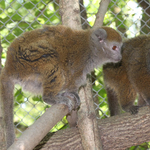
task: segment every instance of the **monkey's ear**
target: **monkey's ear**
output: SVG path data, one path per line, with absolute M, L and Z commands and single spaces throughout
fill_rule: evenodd
M 100 28 L 94 31 L 95 36 L 99 39 L 99 42 L 103 42 L 107 37 L 107 33 L 104 29 Z

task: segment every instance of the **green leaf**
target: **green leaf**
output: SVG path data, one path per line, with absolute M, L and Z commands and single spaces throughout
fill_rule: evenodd
M 27 9 L 32 9 L 36 6 L 30 2 L 28 2 L 24 4 L 24 7 Z
M 39 101 L 43 102 L 42 99 L 42 97 L 40 96 L 35 96 L 31 98 L 33 99 L 31 100 L 35 101 Z
M 1 0 L 0 3 L 0 7 L 1 9 L 5 9 L 5 0 Z
M 24 102 L 22 90 L 20 89 L 16 91 L 14 95 L 16 101 L 20 103 L 23 103 Z
M 12 17 L 13 20 L 16 21 L 20 21 L 22 18 L 20 14 L 19 16 L 18 12 L 16 15 L 15 13 Z

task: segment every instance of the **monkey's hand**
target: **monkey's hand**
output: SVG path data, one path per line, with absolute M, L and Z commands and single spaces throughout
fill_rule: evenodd
M 58 96 L 60 98 L 55 102 L 59 103 L 64 104 L 68 106 L 70 112 L 73 110 L 77 109 L 80 105 L 80 99 L 77 93 L 73 92 L 65 92 L 63 93 Z M 76 104 L 73 103 L 74 101 L 75 103 Z

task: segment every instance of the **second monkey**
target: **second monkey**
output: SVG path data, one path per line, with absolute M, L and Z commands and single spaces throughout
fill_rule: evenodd
M 109 63 L 103 66 L 104 80 L 105 85 L 107 93 L 108 100 L 110 113 L 111 116 L 120 114 L 121 111 L 120 106 L 120 104 L 124 111 L 129 111 L 133 114 L 137 113 L 139 107 L 144 105 L 146 104 L 150 105 L 150 36 L 142 35 L 128 40 L 127 40 L 123 43 L 122 50 L 122 59 L 119 63 L 113 64 L 115 63 Z M 138 106 L 134 106 L 134 102 L 137 97 L 137 94 L 139 97 L 139 101 Z

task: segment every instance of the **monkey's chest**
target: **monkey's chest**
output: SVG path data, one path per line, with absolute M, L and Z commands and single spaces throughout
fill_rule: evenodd
M 73 76 L 68 79 L 69 78 L 66 78 L 67 84 L 66 83 L 64 88 L 68 91 L 68 90 L 71 91 L 78 91 L 78 90 L 81 86 L 86 84 L 86 76 L 85 76 L 82 74 L 79 75 L 81 76 Z

